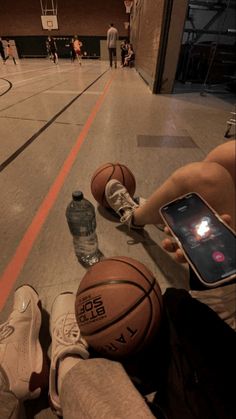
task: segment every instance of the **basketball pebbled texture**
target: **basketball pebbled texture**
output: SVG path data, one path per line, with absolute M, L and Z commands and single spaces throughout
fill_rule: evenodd
M 132 198 L 134 194 L 136 187 L 136 183 L 135 178 L 133 174 L 128 167 L 123 164 L 119 163 L 106 163 L 98 168 L 93 175 L 91 181 L 91 191 L 93 196 L 97 202 L 101 205 L 105 207 L 109 207 L 105 197 L 105 187 L 109 180 L 115 179 L 121 182 L 127 189 Z
M 94 265 L 89 269 L 83 278 L 78 289 L 75 306 L 75 311 L 78 324 L 82 335 L 86 340 L 90 346 L 103 355 L 114 359 L 128 356 L 139 351 L 150 342 L 155 335 L 159 327 L 162 315 L 162 297 L 160 288 L 153 274 L 141 263 L 136 260 L 126 257 L 112 257 L 114 258 L 105 259 Z

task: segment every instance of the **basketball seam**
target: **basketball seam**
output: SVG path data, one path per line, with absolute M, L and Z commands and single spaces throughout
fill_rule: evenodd
M 139 288 L 144 292 L 144 295 L 137 300 L 126 312 L 119 316 L 114 319 L 107 324 L 101 327 L 95 331 L 90 333 L 85 333 L 81 332 L 84 337 L 93 336 L 105 330 L 114 324 L 118 322 L 124 318 L 138 306 L 141 304 L 146 297 L 150 298 L 149 296 L 151 292 L 154 288 L 156 282 L 153 283 L 148 291 L 147 292 L 144 288 L 137 284 L 132 282 L 127 281 L 127 283 L 134 285 Z M 158 300 L 160 306 L 160 302 L 158 298 Z M 160 307 L 160 312 L 161 310 L 161 305 Z M 82 329 L 81 325 L 80 326 Z
M 111 284 L 120 284 L 124 283 L 131 284 L 143 290 L 145 289 L 140 285 L 138 284 L 132 279 L 117 278 L 115 279 L 111 279 L 108 281 L 100 281 L 97 283 L 93 285 L 91 285 L 84 289 L 80 292 L 77 294 L 77 298 L 82 294 L 90 290 L 104 285 Z M 151 286 L 154 284 L 150 283 L 148 284 Z M 154 277 L 153 279 L 155 279 Z
M 113 163 L 109 163 L 111 162 L 107 163 L 99 170 L 98 168 L 98 172 L 94 175 L 93 176 L 91 180 L 91 183 L 95 180 L 98 175 L 105 169 L 109 168 L 111 165 L 113 168 Z
M 128 167 L 121 164 L 120 165 L 121 169 L 122 167 L 122 171 L 124 166 L 132 178 L 134 183 L 134 192 L 136 188 L 136 182 L 135 178 L 133 174 Z
M 121 262 L 133 267 L 137 272 L 139 272 L 148 283 L 149 284 L 151 285 L 152 284 L 144 274 L 144 273 L 133 265 L 133 264 L 118 258 L 109 258 L 111 259 L 106 259 L 109 260 L 113 260 Z M 154 276 L 153 277 L 157 285 L 158 287 L 159 285 Z M 159 297 L 155 290 L 154 291 L 155 293 L 158 299 L 159 299 Z M 105 262 L 107 261 L 105 260 L 101 262 Z M 151 271 L 150 274 L 152 275 Z M 160 303 L 160 300 L 159 301 Z
M 121 170 L 122 180 L 122 184 L 126 187 L 125 179 L 123 170 L 121 165 L 119 163 L 120 172 Z

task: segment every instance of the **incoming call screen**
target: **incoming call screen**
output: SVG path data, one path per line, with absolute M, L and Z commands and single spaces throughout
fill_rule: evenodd
M 198 272 L 205 282 L 211 283 L 222 280 L 226 277 L 231 275 L 236 274 L 236 239 L 234 234 L 222 224 L 213 213 L 197 195 L 193 194 L 189 194 L 184 198 L 174 202 L 163 208 L 167 220 L 174 233 L 179 239 L 184 249 Z

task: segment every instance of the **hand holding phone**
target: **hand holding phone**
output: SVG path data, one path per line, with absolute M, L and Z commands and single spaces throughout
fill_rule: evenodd
M 164 238 L 162 241 L 162 245 L 165 250 L 170 253 L 175 254 L 174 256 L 176 261 L 181 264 L 186 263 L 188 263 L 188 261 L 184 255 L 182 248 L 178 245 L 177 241 L 174 239 L 169 227 L 168 228 L 166 224 L 164 231 L 168 237 Z M 226 225 L 231 226 L 231 216 L 227 214 L 221 214 L 220 217 Z
M 184 258 L 186 259 L 202 283 L 206 286 L 211 287 L 228 282 L 236 278 L 236 263 L 235 259 L 236 251 L 236 239 L 234 231 L 224 222 L 229 221 L 229 217 L 225 216 L 223 221 L 219 216 L 197 193 L 190 193 L 167 204 L 160 209 L 160 213 L 165 222 L 178 244 L 173 245 L 171 250 L 171 240 L 165 239 L 164 247 L 169 251 L 175 252 L 179 262 L 184 262 Z M 177 250 L 179 244 L 181 250 Z

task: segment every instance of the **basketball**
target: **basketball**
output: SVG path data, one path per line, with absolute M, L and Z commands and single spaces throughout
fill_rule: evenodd
M 105 197 L 105 189 L 107 182 L 111 180 L 111 179 L 115 179 L 121 182 L 127 189 L 132 198 L 133 197 L 136 187 L 135 177 L 134 176 L 128 167 L 122 164 L 118 163 L 106 163 L 97 169 L 93 175 L 91 181 L 91 191 L 93 196 L 97 202 L 101 205 L 105 207 L 109 207 Z
M 145 346 L 149 344 L 158 330 L 162 315 L 162 297 L 160 288 L 154 276 L 143 264 L 136 260 L 126 257 L 114 257 L 102 260 L 91 267 L 84 276 L 79 286 L 76 297 L 75 309 L 76 317 L 82 335 L 90 346 L 103 356 L 114 359 L 124 358 L 138 352 Z

